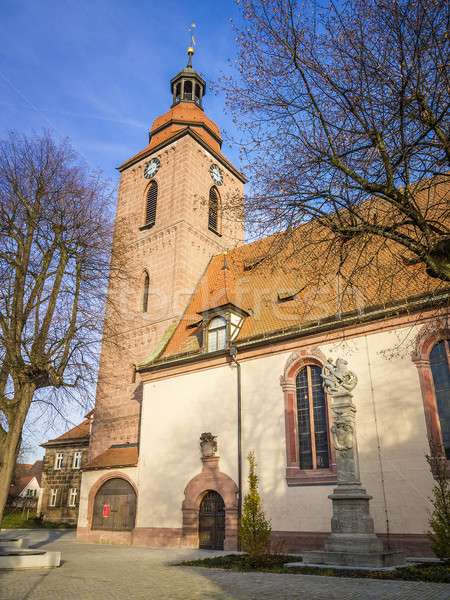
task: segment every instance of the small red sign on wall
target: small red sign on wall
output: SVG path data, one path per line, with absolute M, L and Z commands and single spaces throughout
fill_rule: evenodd
M 110 505 L 104 505 L 103 512 L 103 517 L 109 517 Z

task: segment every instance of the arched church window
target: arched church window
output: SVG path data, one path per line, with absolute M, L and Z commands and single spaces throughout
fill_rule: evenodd
M 298 423 L 299 449 L 299 461 L 301 469 L 320 469 L 329 467 L 328 427 L 327 418 L 327 407 L 325 394 L 322 384 L 320 367 L 308 365 L 298 372 L 296 379 L 296 388 Z
M 158 188 L 156 181 L 152 181 L 149 188 L 147 195 L 147 200 L 145 218 L 145 227 L 151 227 L 155 225 L 156 217 L 157 202 Z
M 286 433 L 286 480 L 288 485 L 311 485 L 337 482 L 335 453 L 335 448 L 330 438 L 329 426 L 331 418 L 329 404 L 332 399 L 323 391 L 321 373 L 327 359 L 318 348 L 308 348 L 294 351 L 286 362 L 284 374 L 280 379 L 280 384 L 283 390 Z
M 145 313 L 148 311 L 149 285 L 150 281 L 148 273 L 145 273 L 144 281 L 143 285 L 142 306 L 142 312 Z
M 208 329 L 208 351 L 211 352 L 224 349 L 226 348 L 227 340 L 226 331 L 227 329 L 226 324 L 226 320 L 222 317 L 216 317 L 211 320 Z
M 209 196 L 208 213 L 208 229 L 212 231 L 217 234 L 219 233 L 218 212 L 219 214 L 219 196 L 217 191 L 214 186 L 210 188 Z
M 434 346 L 430 353 L 430 365 L 434 387 L 436 405 L 440 426 L 442 442 L 447 459 L 450 459 L 450 371 L 449 367 L 450 363 L 450 340 L 445 339 Z

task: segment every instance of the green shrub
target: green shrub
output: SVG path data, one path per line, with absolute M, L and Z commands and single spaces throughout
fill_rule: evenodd
M 249 473 L 248 478 L 249 488 L 249 492 L 245 495 L 243 503 L 243 510 L 239 525 L 239 539 L 242 550 L 248 554 L 248 560 L 250 564 L 255 567 L 262 567 L 271 564 L 270 545 L 271 525 L 264 512 L 261 499 L 258 491 L 259 481 L 256 471 L 257 463 L 253 452 L 250 452 L 247 458 L 249 465 Z
M 442 450 L 436 447 L 433 440 L 430 443 L 431 453 L 425 457 L 429 465 L 435 481 L 432 500 L 433 510 L 430 515 L 428 535 L 431 547 L 435 555 L 440 559 L 444 561 L 450 561 L 450 479 L 447 473 L 447 463 L 446 458 Z

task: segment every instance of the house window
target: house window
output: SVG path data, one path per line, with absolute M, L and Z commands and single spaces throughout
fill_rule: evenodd
M 142 312 L 145 313 L 148 311 L 149 285 L 150 281 L 148 273 L 145 273 L 143 288 L 142 307 Z
M 450 459 L 450 372 L 449 368 L 450 362 L 450 340 L 446 339 L 434 346 L 430 353 L 430 363 L 435 395 L 437 412 L 440 428 L 442 443 L 447 459 Z
M 27 497 L 31 497 L 36 496 L 37 489 L 27 489 L 26 494 Z
M 54 469 L 56 470 L 60 470 L 62 468 L 63 458 L 63 453 L 57 453 L 55 457 Z
M 55 507 L 56 505 L 57 493 L 57 489 L 52 489 L 51 491 L 50 502 L 49 506 L 51 507 Z
M 298 373 L 296 380 L 296 389 L 299 445 L 299 461 L 301 469 L 320 469 L 329 467 L 328 427 L 327 416 L 327 409 L 325 393 L 322 385 L 321 370 L 318 366 L 308 365 Z
M 227 327 L 226 320 L 222 317 L 216 317 L 211 320 L 208 329 L 208 351 L 211 352 L 224 349 L 226 348 L 227 341 L 226 336 Z
M 337 475 L 334 445 L 330 438 L 329 426 L 331 419 L 330 398 L 323 390 L 321 373 L 327 359 L 318 348 L 304 348 L 292 353 L 286 363 L 284 374 L 280 379 L 284 397 L 284 405 L 286 440 L 286 481 L 288 485 L 308 485 L 337 483 Z
M 219 233 L 218 213 L 219 209 L 219 198 L 218 193 L 215 187 L 211 187 L 209 192 L 208 217 L 208 229 L 213 232 L 217 234 Z
M 82 453 L 81 451 L 77 451 L 74 453 L 73 462 L 73 469 L 79 469 L 81 466 Z
M 450 331 L 446 323 L 435 322 L 422 326 L 418 336 L 415 350 L 412 354 L 412 359 L 418 369 L 419 379 L 421 390 L 428 437 L 430 441 L 430 449 L 444 449 L 447 461 L 450 461 Z
M 147 200 L 145 218 L 145 227 L 149 228 L 155 225 L 156 217 L 157 200 L 158 190 L 158 186 L 156 181 L 152 181 L 149 188 L 147 195 Z
M 71 507 L 75 507 L 76 505 L 77 493 L 77 489 L 75 488 L 70 488 L 68 506 Z

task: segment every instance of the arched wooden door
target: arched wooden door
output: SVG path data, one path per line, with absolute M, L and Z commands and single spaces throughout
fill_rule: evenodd
M 129 531 L 133 529 L 135 524 L 136 508 L 136 495 L 134 490 L 130 483 L 123 479 L 119 478 L 114 478 L 105 482 L 98 491 L 95 498 L 92 527 L 93 530 L 124 531 Z
M 206 549 L 223 550 L 223 546 L 225 535 L 225 507 L 224 502 L 220 494 L 214 491 L 208 491 L 203 497 L 200 505 L 199 514 L 199 548 Z

